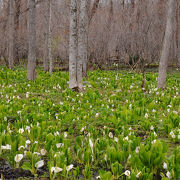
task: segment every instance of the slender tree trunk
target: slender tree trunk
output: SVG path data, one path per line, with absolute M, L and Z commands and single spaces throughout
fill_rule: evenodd
M 91 1 L 89 0 L 87 0 L 86 8 L 85 17 L 85 37 L 86 53 L 86 58 L 83 64 L 83 77 L 86 77 L 87 79 L 88 62 L 88 53 L 89 45 L 88 40 L 89 30 L 89 26 L 90 22 L 89 24 L 90 18 L 90 7 Z
M 28 25 L 29 41 L 29 46 L 28 57 L 27 74 L 27 79 L 30 80 L 34 80 L 36 77 L 35 66 L 36 68 L 36 25 L 35 20 L 36 20 L 35 16 L 36 18 L 35 10 L 36 12 L 35 8 L 36 4 L 35 5 L 35 0 L 29 0 L 29 4 Z
M 20 13 L 21 5 L 21 0 L 15 0 L 15 19 L 14 17 L 15 21 L 14 19 L 15 24 L 15 28 L 14 39 L 15 43 L 14 44 L 14 63 L 17 65 L 19 65 L 20 61 L 19 63 L 19 52 L 18 54 L 19 49 L 18 44 L 19 46 L 19 19 L 20 15 L 21 11 Z
M 79 23 L 79 26 L 82 26 L 83 29 L 84 27 L 84 59 L 82 65 L 82 76 L 86 78 L 87 78 L 87 73 L 88 57 L 88 35 L 89 29 L 90 13 L 89 11 L 90 7 L 90 0 L 85 0 L 87 1 L 83 2 L 85 5 L 85 7 L 83 7 L 83 4 L 81 5 L 82 9 L 81 8 L 82 13 L 81 14 L 83 18 L 82 21 L 82 23 Z M 78 28 L 82 29 L 80 27 Z
M 87 4 L 87 0 L 81 0 L 80 10 L 79 21 L 78 38 L 78 54 L 77 71 L 77 80 L 78 86 L 81 90 L 83 87 L 82 79 L 83 75 L 86 76 L 87 63 L 88 53 L 88 48 L 87 50 L 88 42 L 88 17 Z
M 91 21 L 94 15 L 95 14 L 99 4 L 100 0 L 94 0 L 93 6 L 91 10 L 89 22 Z
M 167 21 L 165 35 L 164 39 L 162 52 L 160 60 L 159 70 L 158 83 L 158 88 L 163 88 L 165 87 L 166 77 L 168 62 L 168 60 L 170 52 L 171 43 L 173 40 L 173 32 L 174 22 L 175 14 L 174 16 L 175 8 L 175 0 L 169 0 L 168 7 Z
M 51 31 L 52 23 L 52 0 L 49 0 L 49 16 L 48 20 L 49 18 L 49 22 L 48 25 L 49 23 L 48 34 L 48 50 L 49 64 L 50 62 L 49 67 L 49 71 L 50 75 L 52 75 L 53 69 L 53 65 L 52 50 L 52 29 Z
M 177 46 L 177 52 L 178 50 L 177 55 L 178 61 L 177 64 L 179 69 L 180 67 L 180 2 L 177 0 L 177 8 L 176 12 L 177 10 L 176 15 L 176 25 L 177 25 L 176 29 L 177 27 L 176 31 L 177 37 L 176 36 L 177 39 L 176 40 L 177 44 L 176 42 Z
M 76 90 L 78 88 L 77 83 L 77 73 L 76 75 L 77 69 L 77 4 L 76 0 L 71 0 L 70 9 L 70 32 L 69 49 L 69 88 Z
M 10 4 L 9 13 L 10 11 L 9 18 L 9 50 L 8 52 L 9 56 L 8 60 L 9 58 L 9 68 L 12 69 L 14 65 L 14 0 L 10 0 L 9 2 Z
M 122 0 L 121 3 L 121 4 L 124 10 L 125 3 L 125 0 Z
M 49 21 L 49 10 L 48 6 L 49 0 L 45 0 L 41 3 L 43 3 L 43 16 L 44 14 L 43 19 L 43 38 L 44 42 L 43 49 L 43 64 L 44 72 L 48 72 L 49 70 L 49 66 L 48 51 L 48 31 L 49 23 L 48 25 Z

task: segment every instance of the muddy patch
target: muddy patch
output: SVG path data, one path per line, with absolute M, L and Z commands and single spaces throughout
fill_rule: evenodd
M 26 178 L 24 177 L 29 178 L 33 178 L 34 176 L 30 171 L 21 169 L 22 168 L 17 168 L 15 169 L 11 168 L 10 164 L 5 160 L 1 158 L 0 159 L 0 174 L 3 179 L 13 180 L 14 179 L 21 178 L 19 177 Z

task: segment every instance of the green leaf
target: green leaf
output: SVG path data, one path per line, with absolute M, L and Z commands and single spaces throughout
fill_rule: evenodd
M 21 167 L 22 169 L 32 171 L 32 167 L 30 162 L 24 162 L 22 166 Z

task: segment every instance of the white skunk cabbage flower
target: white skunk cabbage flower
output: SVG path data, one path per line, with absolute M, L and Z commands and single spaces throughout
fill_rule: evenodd
M 164 162 L 163 164 L 163 168 L 166 169 L 167 169 L 167 163 Z
M 23 158 L 23 154 L 17 154 L 14 159 L 16 163 L 19 163 Z
M 89 139 L 89 144 L 93 152 L 93 143 L 91 139 Z
M 24 129 L 22 128 L 20 128 L 18 132 L 21 134 L 24 133 Z
M 72 168 L 73 170 L 74 165 L 72 164 L 66 167 L 67 172 L 71 170 Z
M 44 160 L 42 160 L 38 161 L 35 165 L 35 166 L 37 169 L 43 167 L 44 165 Z
M 126 176 L 130 177 L 131 172 L 128 170 L 126 170 L 125 173 Z
M 58 167 L 52 167 L 51 170 L 52 175 L 54 172 L 55 174 L 60 172 L 64 170 L 63 169 Z
M 41 149 L 40 152 L 43 157 L 47 152 L 45 149 Z
M 3 146 L 2 144 L 1 149 L 4 150 L 11 150 L 11 145 L 7 144 L 5 145 L 7 146 Z

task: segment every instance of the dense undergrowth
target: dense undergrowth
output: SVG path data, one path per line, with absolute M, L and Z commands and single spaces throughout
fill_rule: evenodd
M 53 179 L 59 178 L 66 179 L 88 179 L 97 178 L 106 180 L 115 179 L 141 179 L 145 180 L 150 179 L 176 179 L 180 178 L 180 98 L 180 73 L 174 73 L 168 74 L 166 90 L 156 89 L 157 73 L 147 73 L 145 88 L 141 90 L 142 75 L 137 73 L 132 73 L 125 71 L 98 71 L 89 72 L 88 76 L 88 80 L 85 84 L 85 91 L 81 93 L 72 92 L 68 87 L 68 72 L 56 72 L 51 76 L 39 70 L 37 78 L 33 83 L 26 80 L 26 71 L 22 68 L 18 68 L 13 71 L 1 66 L 0 71 L 0 123 L 0 161 L 5 160 L 11 165 L 11 168 L 21 168 L 30 171 L 33 176 L 45 177 Z M 5 176 L 5 170 L 1 174 Z M 42 173 L 39 174 L 40 169 Z

